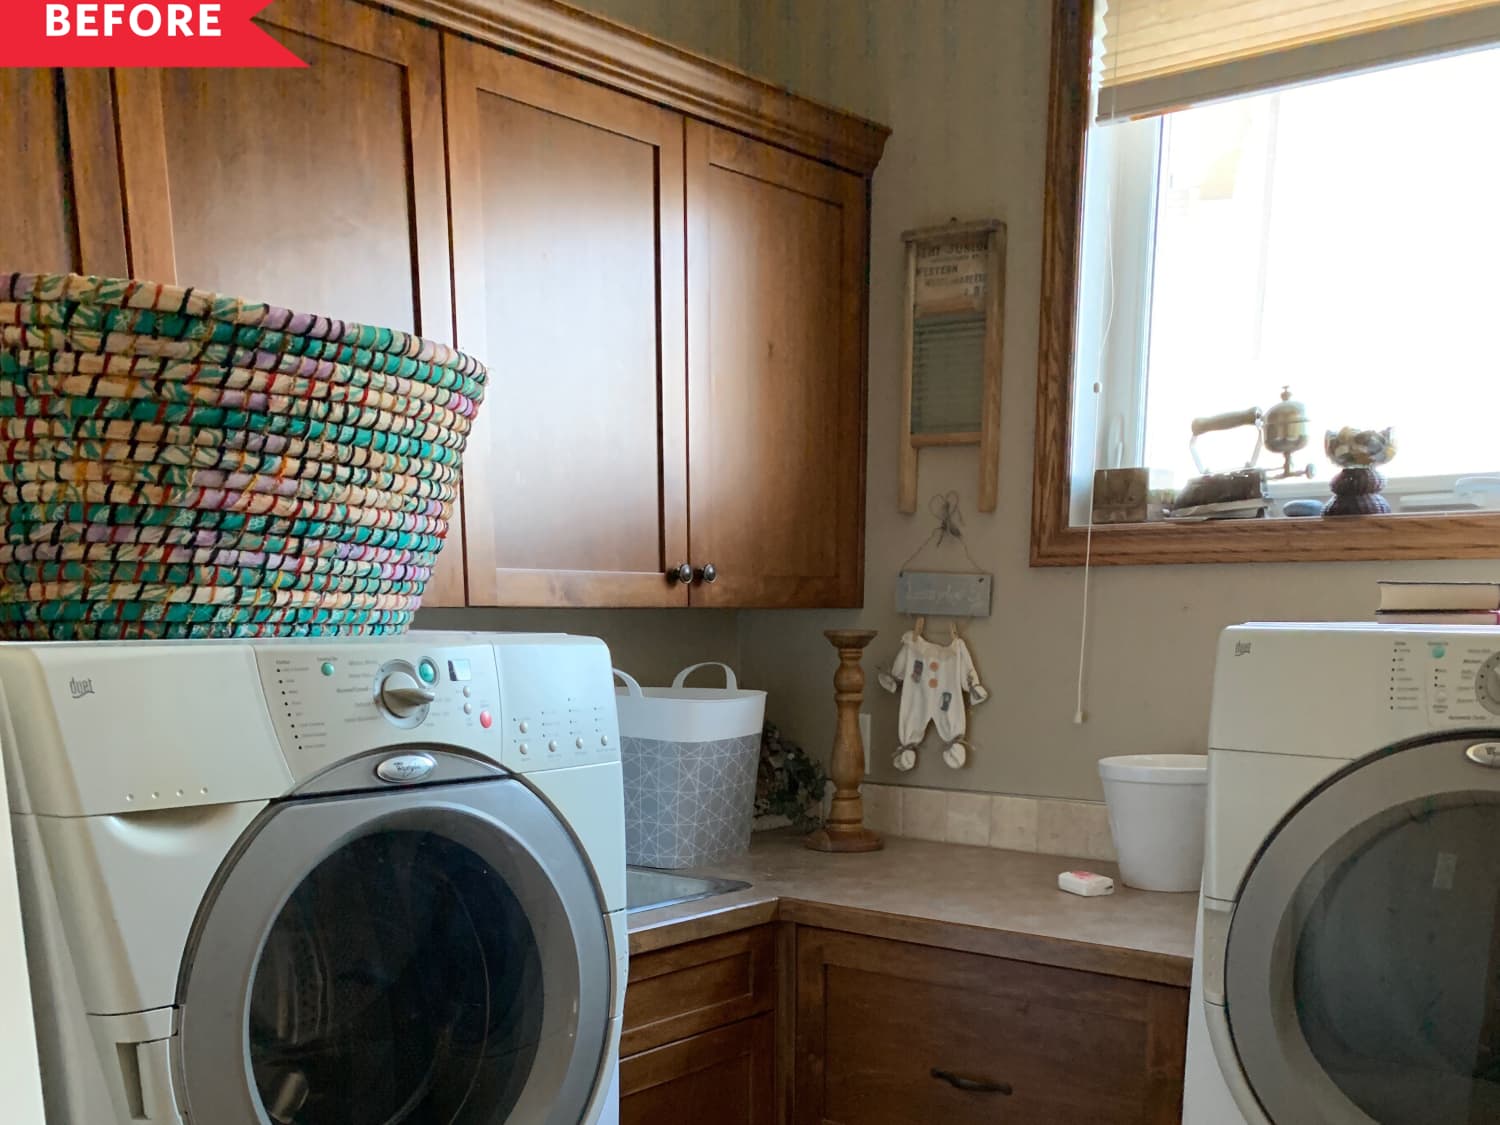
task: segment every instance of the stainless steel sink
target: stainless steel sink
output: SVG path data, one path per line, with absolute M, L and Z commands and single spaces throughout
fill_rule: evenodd
M 633 912 L 662 907 L 738 891 L 751 886 L 747 882 L 715 878 L 701 878 L 648 868 L 629 866 L 627 870 L 627 912 Z

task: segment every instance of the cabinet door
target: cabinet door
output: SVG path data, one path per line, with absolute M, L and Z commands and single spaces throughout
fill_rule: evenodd
M 771 1125 L 774 1121 L 774 1017 L 768 1013 L 626 1058 L 621 1063 L 621 1125 Z
M 453 340 L 439 34 L 407 20 L 346 0 L 277 0 L 258 17 L 270 33 L 310 64 L 306 70 L 204 69 L 120 70 L 115 78 L 131 272 L 138 278 L 193 286 L 449 341 Z M 462 604 L 462 546 L 455 521 L 425 604 Z
M 682 118 L 658 107 L 455 36 L 445 44 L 459 345 L 487 358 L 495 375 L 495 397 L 479 424 L 466 464 L 469 598 L 474 605 L 683 605 L 687 586 L 669 584 L 664 572 L 686 560 Z
M 1173 1125 L 1180 1120 L 1188 993 L 1181 988 L 816 929 L 798 929 L 795 1114 L 798 1125 L 909 1125 L 914 1122 L 978 1125 L 999 1121 L 1044 1122 L 1053 1125 Z
M 127 271 L 109 75 L 105 72 L 86 70 L 0 69 L 0 151 L 7 153 L 7 177 L 18 186 L 0 212 L 0 268 L 31 273 L 84 272 L 117 276 Z
M 861 178 L 714 127 L 690 121 L 687 128 L 689 331 L 689 445 L 692 555 L 695 566 L 714 565 L 718 579 L 693 587 L 694 604 L 733 606 L 857 606 L 862 603 L 865 434 L 864 374 L 867 232 L 866 186 Z

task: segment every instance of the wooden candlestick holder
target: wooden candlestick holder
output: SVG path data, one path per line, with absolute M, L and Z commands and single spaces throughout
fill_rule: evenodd
M 865 684 L 861 661 L 862 651 L 877 634 L 872 630 L 826 630 L 824 635 L 837 649 L 840 662 L 834 676 L 837 723 L 829 771 L 836 787 L 827 824 L 804 838 L 805 847 L 823 852 L 867 852 L 883 848 L 883 842 L 878 834 L 863 825 L 863 806 L 859 788 L 864 768 L 864 755 L 859 729 L 859 712 Z

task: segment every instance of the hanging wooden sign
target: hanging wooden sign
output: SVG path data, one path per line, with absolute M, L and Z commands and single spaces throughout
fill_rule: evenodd
M 998 501 L 999 384 L 1001 364 L 1005 229 L 1001 222 L 990 220 L 906 231 L 908 287 L 898 510 L 909 513 L 917 509 L 917 450 L 937 445 L 978 445 L 980 454 L 978 509 L 994 512 Z
M 985 572 L 927 572 L 902 570 L 897 579 L 895 604 L 898 613 L 914 615 L 958 617 L 989 617 L 991 613 L 992 575 Z

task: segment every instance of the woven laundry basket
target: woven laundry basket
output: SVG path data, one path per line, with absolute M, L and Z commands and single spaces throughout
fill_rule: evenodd
M 403 631 L 417 606 L 447 529 L 465 441 L 484 393 L 486 371 L 480 362 L 453 349 L 397 330 L 369 327 L 185 288 L 75 275 L 0 274 L 0 427 L 7 454 L 0 468 L 0 638 L 67 639 L 366 634 Z

